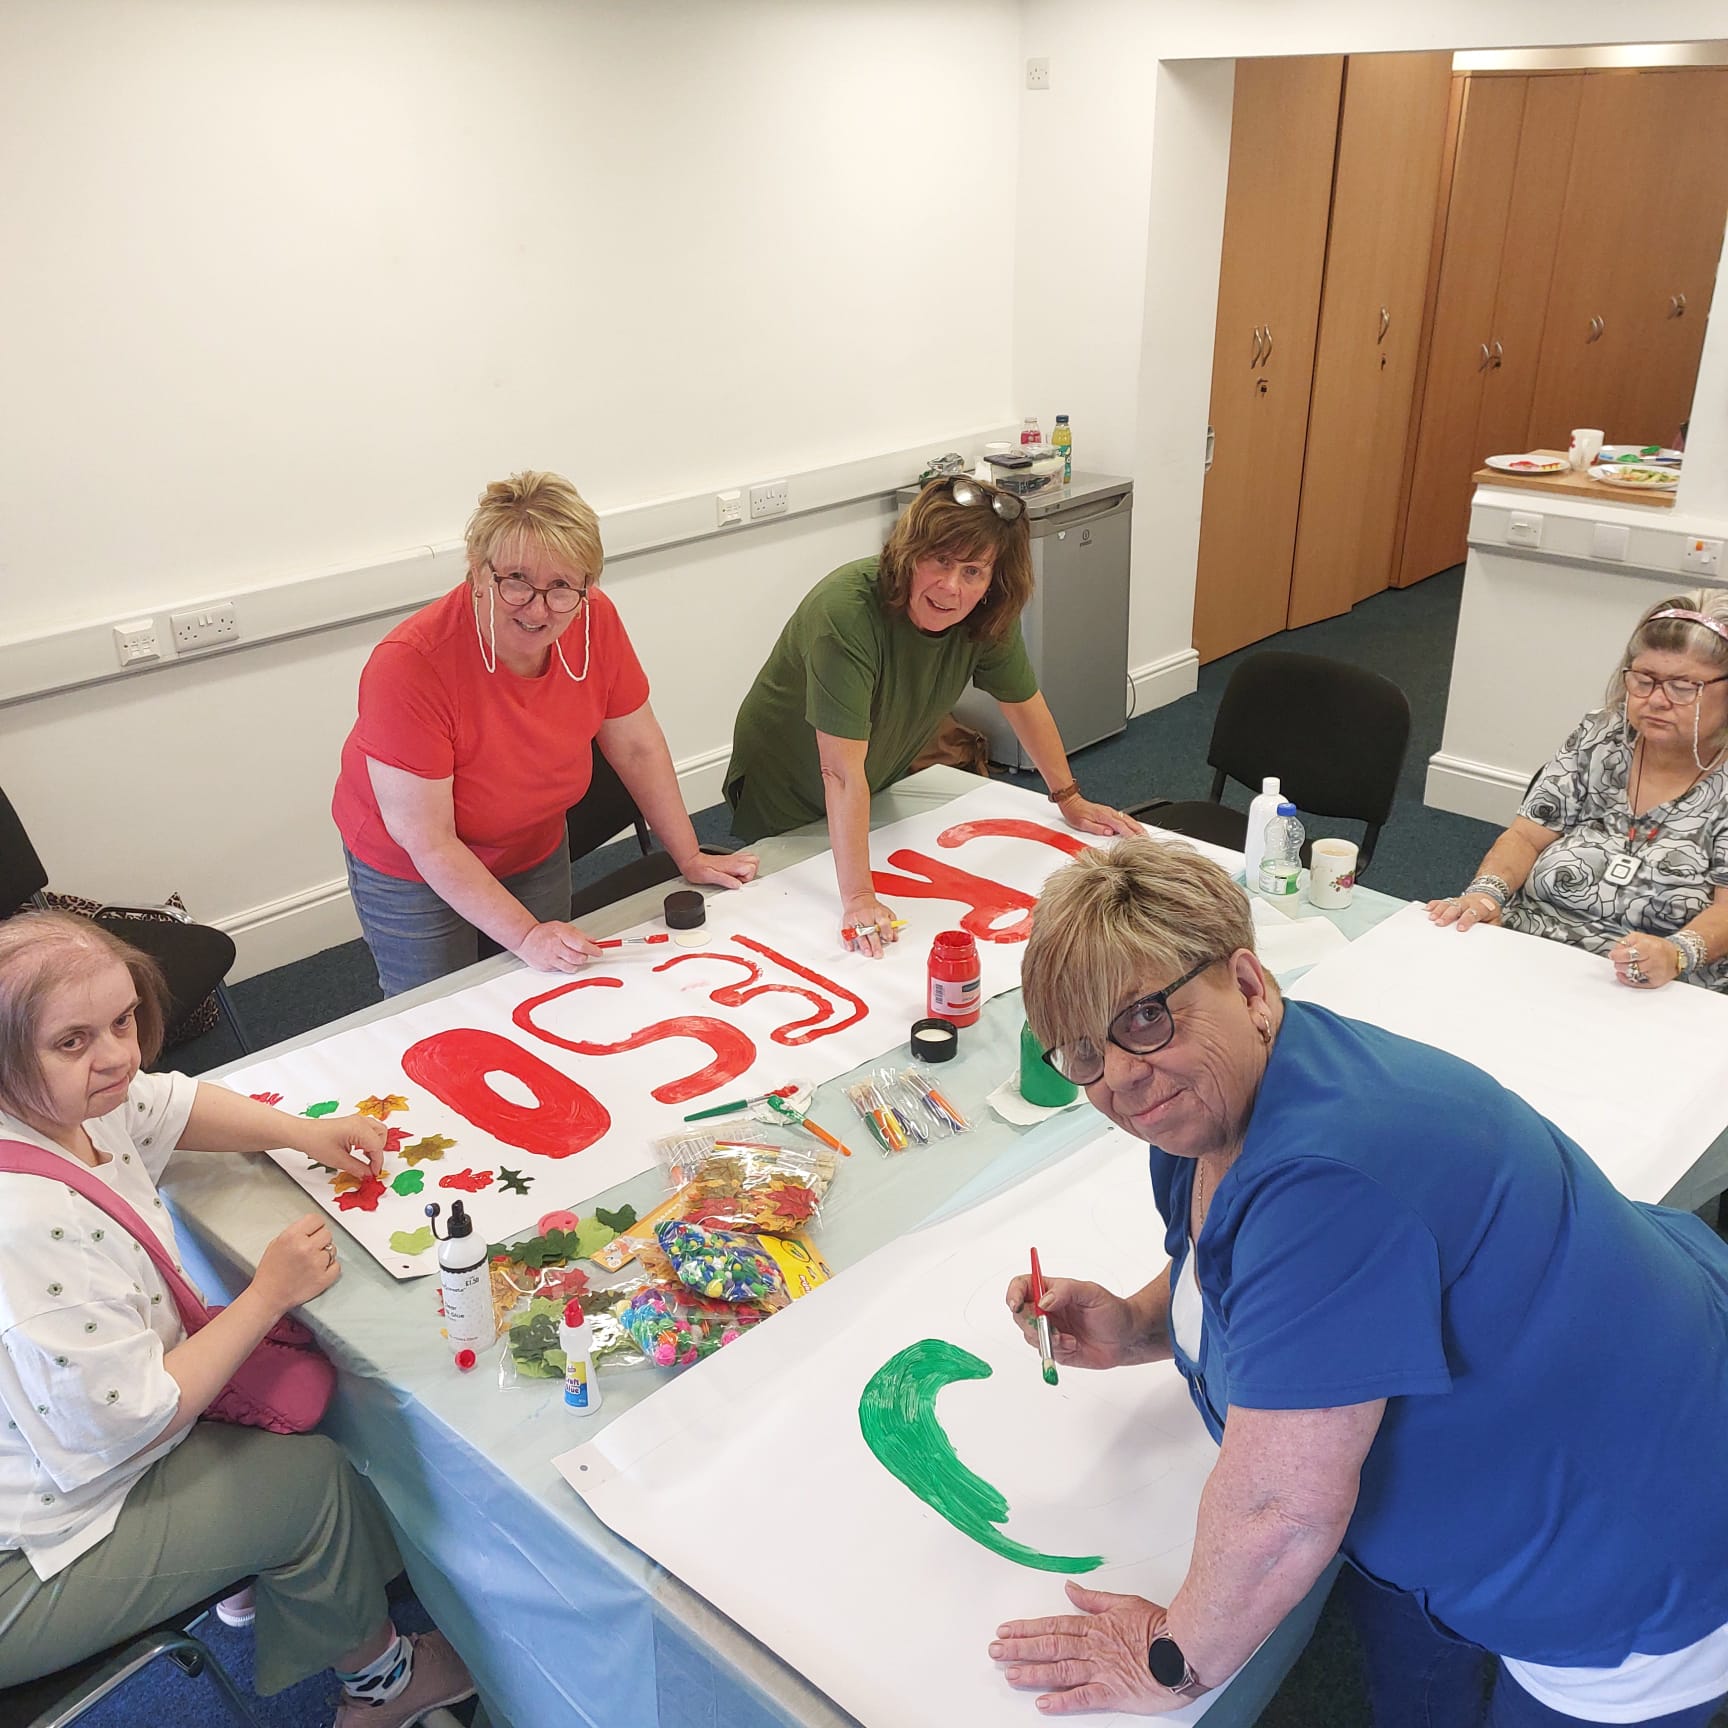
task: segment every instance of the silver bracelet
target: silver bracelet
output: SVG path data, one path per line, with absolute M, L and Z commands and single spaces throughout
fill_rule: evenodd
M 1491 898 L 1503 911 L 1512 895 L 1513 889 L 1502 877 L 1488 873 L 1482 873 L 1472 880 L 1463 891 L 1463 895 L 1479 894 Z
M 1675 948 L 1680 951 L 1682 958 L 1680 969 L 1681 976 L 1685 976 L 1696 970 L 1705 963 L 1708 951 L 1704 939 L 1693 931 L 1683 930 L 1675 933 L 1669 939 Z

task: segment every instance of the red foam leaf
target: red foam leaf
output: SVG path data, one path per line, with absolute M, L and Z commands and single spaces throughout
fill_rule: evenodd
M 441 1177 L 439 1183 L 440 1188 L 457 1189 L 472 1193 L 478 1192 L 490 1186 L 495 1178 L 490 1170 L 477 1171 L 470 1168 L 462 1171 Z
M 352 1190 L 337 1195 L 335 1204 L 342 1210 L 375 1211 L 381 1199 L 387 1190 L 384 1182 L 375 1175 L 367 1178 Z

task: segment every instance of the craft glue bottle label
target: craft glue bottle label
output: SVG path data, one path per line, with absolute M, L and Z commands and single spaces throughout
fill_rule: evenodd
M 560 1331 L 560 1343 L 565 1356 L 564 1399 L 567 1408 L 580 1415 L 591 1415 L 601 1407 L 602 1395 L 594 1368 L 592 1327 L 586 1319 L 578 1299 L 567 1302 Z
M 473 1232 L 473 1223 L 460 1199 L 452 1204 L 445 1237 L 438 1250 L 446 1331 L 452 1352 L 480 1351 L 493 1342 L 495 1335 L 485 1240 Z

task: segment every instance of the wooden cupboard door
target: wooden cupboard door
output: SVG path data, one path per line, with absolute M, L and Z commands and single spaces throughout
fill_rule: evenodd
M 1501 250 L 1491 341 L 1494 362 L 1487 377 L 1473 465 L 1485 456 L 1537 447 L 1528 436 L 1572 158 L 1584 74 L 1570 73 L 1528 77 L 1512 194 Z M 1459 536 L 1468 534 L 1468 493 Z
M 1649 174 L 1639 163 L 1653 138 L 1667 139 L 1669 129 L 1651 113 L 1647 74 L 1629 70 L 1592 73 L 1584 77 L 1526 443 L 1533 447 L 1566 447 L 1572 427 L 1603 428 L 1609 441 L 1622 442 L 1617 396 L 1634 352 L 1634 323 L 1646 261 L 1642 254 L 1662 225 L 1661 200 L 1652 196 Z
M 1194 644 L 1204 662 L 1282 630 L 1287 613 L 1343 71 L 1342 56 L 1242 60 L 1236 74 L 1210 408 L 1215 458 L 1205 481 L 1195 597 Z
M 1500 261 L 1511 206 L 1528 79 L 1519 75 L 1461 78 L 1462 93 L 1428 343 L 1425 376 L 1418 404 L 1407 513 L 1395 583 L 1404 586 L 1456 564 L 1464 557 L 1473 471 L 1479 465 L 1478 426 L 1493 367 L 1494 322 Z
M 1394 549 L 1451 81 L 1449 53 L 1350 56 L 1347 64 L 1288 618 L 1291 628 L 1342 612 L 1392 580 Z
M 1637 273 L 1628 309 L 1628 361 L 1613 396 L 1615 442 L 1672 444 L 1681 422 L 1689 416 L 1728 207 L 1728 69 L 1698 67 L 1642 74 L 1649 136 L 1667 140 L 1659 165 L 1660 186 L 1651 189 L 1646 208 L 1656 219 L 1638 247 L 1644 268 Z

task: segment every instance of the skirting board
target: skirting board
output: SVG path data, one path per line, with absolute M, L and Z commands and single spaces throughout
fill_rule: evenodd
M 1133 714 L 1139 715 L 1168 704 L 1197 690 L 1198 654 L 1191 646 L 1174 652 L 1144 666 L 1131 670 L 1129 676 L 1133 694 Z
M 1428 807 L 1481 820 L 1504 828 L 1516 815 L 1532 771 L 1478 762 L 1438 752 L 1430 757 L 1423 800 Z

